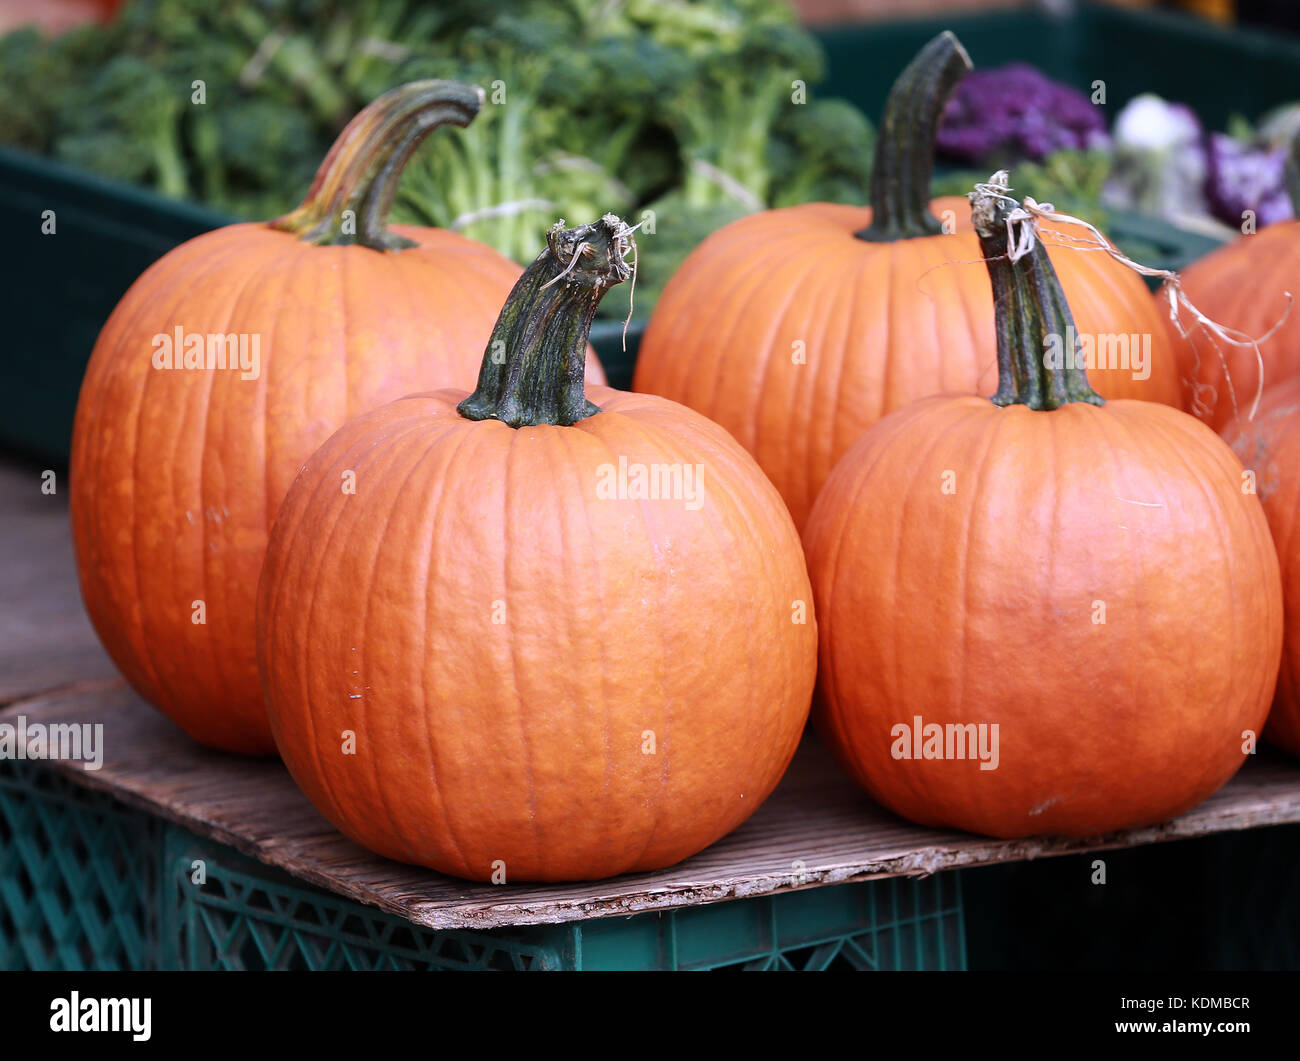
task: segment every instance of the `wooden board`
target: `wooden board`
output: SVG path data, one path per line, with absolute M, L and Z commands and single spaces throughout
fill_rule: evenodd
M 72 762 L 56 764 L 66 774 L 302 878 L 432 928 L 481 928 L 570 921 L 670 908 L 886 876 L 930 874 L 941 870 L 1148 843 L 1300 820 L 1300 768 L 1265 751 L 1224 789 L 1190 813 L 1165 824 L 1087 841 L 1048 839 L 1001 841 L 914 826 L 881 809 L 847 780 L 816 742 L 806 741 L 783 783 L 748 823 L 704 852 L 671 869 L 592 883 L 561 885 L 476 885 L 376 857 L 342 837 L 315 812 L 277 761 L 245 759 L 201 748 L 123 687 L 64 690 L 13 705 L 0 714 L 0 721 L 14 722 L 20 712 L 28 723 L 103 723 L 106 754 L 101 770 L 91 772 Z
M 54 494 L 42 493 L 43 468 L 0 461 L 0 704 L 53 688 L 116 677 L 116 671 L 99 644 L 82 607 L 76 577 L 68 522 L 66 473 L 59 471 L 54 481 Z

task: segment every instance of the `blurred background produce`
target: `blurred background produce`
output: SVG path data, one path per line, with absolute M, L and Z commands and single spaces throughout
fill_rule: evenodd
M 464 134 L 432 137 L 406 169 L 393 220 L 452 228 L 489 244 L 522 264 L 533 259 L 552 220 L 591 218 L 610 209 L 643 226 L 654 250 L 641 259 L 635 299 L 645 311 L 686 254 L 710 231 L 754 209 L 818 200 L 860 203 L 866 199 L 873 147 L 872 121 L 851 103 L 816 93 L 827 63 L 821 45 L 798 19 L 980 9 L 1014 4 L 856 2 L 787 4 L 781 0 L 300 0 L 73 0 L 39 4 L 0 0 L 0 26 L 15 27 L 0 39 L 0 143 L 246 219 L 273 217 L 297 205 L 332 137 L 361 106 L 398 82 L 446 76 L 481 84 L 490 102 Z M 975 71 L 960 89 L 945 117 L 936 194 L 964 192 L 995 168 L 1013 167 L 1018 190 L 1107 227 L 1109 208 L 1136 209 L 1221 239 L 1237 231 L 1243 210 L 1255 210 L 1260 226 L 1292 215 L 1282 183 L 1282 137 L 1296 126 L 1297 109 L 1286 107 L 1254 126 L 1238 115 L 1223 129 L 1205 128 L 1193 110 L 1147 95 L 1120 109 L 1093 104 L 1087 85 L 1063 84 L 1037 65 L 1018 62 Z M 625 317 L 631 288 L 615 290 L 600 308 L 604 317 Z M 1226 18 L 1233 5 L 1200 4 L 1203 13 Z M 1130 238 L 1125 249 L 1137 255 L 1154 250 Z
M 1284 185 L 1288 146 L 1300 127 L 1300 104 L 1286 104 L 1265 114 L 1256 125 L 1235 114 L 1224 131 L 1206 130 L 1193 108 L 1144 92 L 1119 109 L 1112 128 L 1107 128 L 1106 107 L 1094 105 L 1083 92 L 1053 80 L 1026 63 L 1012 63 L 996 69 L 973 71 L 958 89 L 946 111 L 938 142 L 939 157 L 967 168 L 948 173 L 938 184 L 949 195 L 968 189 L 979 176 L 1000 168 L 1012 169 L 1018 190 L 1107 228 L 1107 207 L 1137 210 L 1226 241 L 1240 233 L 1250 213 L 1257 228 L 1295 216 Z
M 815 199 L 859 202 L 865 194 L 872 150 L 871 125 L 859 111 L 842 101 L 816 99 L 807 88 L 820 80 L 825 62 L 819 45 L 781 0 L 450 0 L 433 5 L 413 0 L 131 0 L 105 25 L 90 23 L 53 37 L 31 26 L 0 39 L 0 139 L 11 145 L 176 197 L 193 199 L 242 219 L 269 218 L 296 206 L 334 135 L 361 106 L 394 84 L 442 76 L 481 84 L 489 103 L 464 135 L 433 137 L 407 168 L 393 220 L 457 229 L 526 264 L 540 251 L 545 229 L 557 218 L 587 219 L 611 210 L 638 222 L 652 210 L 656 252 L 642 263 L 637 292 L 647 306 L 678 260 L 712 229 L 752 209 Z M 624 317 L 628 294 L 620 290 L 607 299 L 604 315 Z M 202 90 L 205 105 L 190 106 L 192 92 Z

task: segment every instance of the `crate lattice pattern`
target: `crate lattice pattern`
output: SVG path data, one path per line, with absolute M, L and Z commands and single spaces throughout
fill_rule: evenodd
M 75 783 L 43 765 L 0 761 L 0 969 L 461 970 L 631 969 L 734 970 L 965 969 L 966 958 L 959 874 L 948 873 L 919 881 L 892 878 L 624 918 L 484 931 L 432 931 L 316 888 Z
M 505 933 L 432 931 L 372 909 L 307 887 L 178 829 L 169 838 L 170 920 L 175 926 L 176 967 L 192 969 L 358 970 L 471 969 L 529 970 L 560 967 L 558 958 L 544 947 L 530 946 Z M 203 862 L 204 882 L 195 884 L 196 861 Z
M 157 933 L 158 862 L 162 851 L 162 822 L 129 810 L 109 796 L 90 790 L 49 769 L 22 762 L 0 761 L 0 969 L 61 970 L 147 968 Z

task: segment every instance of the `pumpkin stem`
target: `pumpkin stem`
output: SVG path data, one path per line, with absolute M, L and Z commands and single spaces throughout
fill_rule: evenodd
M 547 246 L 519 278 L 506 301 L 485 350 L 476 390 L 457 406 L 462 416 L 472 420 L 496 419 L 512 427 L 573 424 L 602 411 L 586 398 L 584 376 L 588 335 L 598 305 L 609 289 L 629 278 L 632 269 L 624 259 L 634 246 L 631 230 L 619 217 L 608 213 L 595 222 L 566 230 L 561 220 L 547 232 Z
M 945 31 L 926 44 L 895 81 L 886 104 L 876 143 L 871 192 L 872 222 L 855 235 L 865 241 L 884 242 L 940 234 L 942 226 L 929 210 L 930 188 L 936 132 L 947 100 L 972 66 L 967 53 L 952 31 Z
M 432 130 L 445 123 L 466 127 L 479 111 L 485 94 L 479 87 L 445 79 L 410 82 L 380 96 L 358 113 L 340 134 L 323 161 L 301 206 L 270 223 L 271 227 L 290 232 L 316 245 L 358 244 L 377 250 L 397 250 L 414 246 L 414 242 L 387 230 L 387 221 L 402 170 L 418 145 Z
M 1033 215 L 1012 216 L 1021 206 L 1010 196 L 1005 173 L 999 173 L 971 193 L 972 217 L 992 284 L 997 340 L 998 388 L 991 400 L 997 405 L 1022 404 L 1034 410 L 1051 410 L 1073 401 L 1100 405 L 1104 402 L 1087 380 L 1080 340 L 1075 330 L 1072 314 L 1047 252 L 1035 229 L 1027 252 L 1017 236 L 1014 255 L 1008 217 L 1014 226 L 1034 226 Z

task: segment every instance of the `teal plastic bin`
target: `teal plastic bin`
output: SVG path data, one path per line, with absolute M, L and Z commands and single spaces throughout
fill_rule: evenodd
M 950 872 L 921 880 L 891 879 L 807 890 L 630 917 L 480 931 L 432 931 L 309 885 L 67 779 L 41 763 L 0 761 L 0 969 L 327 970 L 682 970 L 965 969 L 966 953 L 959 874 Z

